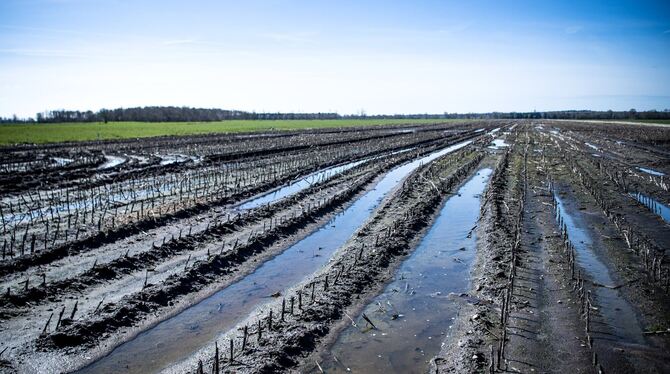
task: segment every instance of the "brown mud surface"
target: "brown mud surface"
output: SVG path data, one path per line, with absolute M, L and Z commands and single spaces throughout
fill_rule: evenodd
M 178 229 L 179 233 L 161 244 L 152 243 L 148 250 L 135 251 L 134 255 L 127 255 L 133 249 L 117 250 L 112 260 L 98 264 L 96 256 L 93 266 L 79 274 L 18 290 L 4 297 L 5 333 L 13 342 L 11 351 L 22 371 L 32 371 L 32 362 L 43 362 L 60 358 L 61 363 L 53 367 L 74 367 L 104 353 L 135 334 L 172 315 L 250 272 L 256 267 L 321 224 L 369 186 L 380 174 L 391 167 L 472 135 L 458 137 L 448 136 L 438 142 L 434 141 L 418 149 L 386 156 L 353 168 L 333 178 L 317 184 L 281 202 L 221 220 L 204 219 L 196 233 L 191 233 L 191 226 Z
M 432 368 L 440 372 L 578 372 L 591 373 L 668 372 L 668 327 L 670 323 L 670 304 L 667 291 L 667 270 L 656 261 L 656 276 L 638 253 L 649 250 L 649 257 L 662 258 L 662 248 L 670 237 L 666 223 L 625 194 L 628 188 L 658 191 L 658 185 L 636 181 L 628 160 L 648 159 L 653 152 L 655 165 L 661 164 L 657 147 L 667 145 L 667 141 L 640 142 L 645 146 L 629 147 L 625 162 L 614 157 L 608 158 L 611 169 L 593 167 L 605 157 L 593 157 L 589 144 L 578 146 L 569 143 L 566 133 L 582 130 L 578 135 L 590 144 L 603 145 L 603 138 L 590 138 L 599 132 L 592 127 L 562 125 L 532 124 L 517 129 L 517 139 L 494 175 L 486 201 L 482 205 L 483 223 L 479 228 L 478 260 L 471 276 L 476 280 L 453 333 Z M 559 197 L 562 208 L 560 222 L 556 218 L 557 201 L 554 194 Z M 630 239 L 631 249 L 624 237 L 636 232 L 640 239 Z M 570 215 L 569 228 L 564 214 Z M 610 139 L 617 134 L 607 133 Z
M 318 360 L 341 333 L 390 280 L 433 222 L 444 201 L 482 164 L 495 169 L 482 199 L 469 290 L 453 297 L 459 313 L 431 365 L 430 372 L 471 373 L 489 372 L 670 373 L 670 268 L 666 249 L 670 247 L 670 224 L 663 208 L 670 209 L 670 128 L 609 123 L 531 120 L 298 131 L 275 133 L 178 137 L 38 146 L 22 145 L 4 148 L 0 160 L 0 213 L 4 233 L 0 272 L 0 372 L 61 372 L 77 369 L 110 352 L 116 346 L 245 277 L 351 205 L 394 167 L 463 140 L 475 140 L 469 146 L 417 168 L 389 193 L 351 238 L 328 258 L 328 262 L 297 285 L 281 290 L 229 331 L 218 331 L 217 346 L 203 346 L 184 361 L 172 362 L 167 372 L 260 372 L 322 372 Z M 245 210 L 239 205 L 325 168 L 361 162 L 339 173 L 323 176 L 285 198 Z M 374 318 L 364 328 L 374 330 Z

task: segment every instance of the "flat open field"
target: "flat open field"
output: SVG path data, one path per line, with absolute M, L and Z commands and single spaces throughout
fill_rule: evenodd
M 590 123 L 599 124 L 605 126 L 612 124 L 626 125 L 639 126 L 646 126 L 657 127 L 670 126 L 670 120 L 576 120 L 572 122 Z M 557 120 L 560 121 L 571 121 L 569 120 Z
M 670 125 L 670 120 L 633 120 L 633 122 L 649 123 L 660 124 Z
M 461 120 L 424 120 L 365 119 L 361 120 L 238 120 L 207 122 L 120 122 L 29 124 L 6 124 L 0 125 L 0 144 L 33 143 L 39 144 L 61 142 L 140 138 L 162 136 L 172 136 L 223 133 L 231 133 L 282 130 L 315 129 L 360 126 L 426 124 L 453 122 L 465 122 Z
M 670 247 L 670 128 L 581 122 L 516 120 L 436 122 L 432 121 L 300 121 L 262 122 L 272 130 L 305 128 L 293 131 L 250 131 L 257 123 L 239 122 L 180 124 L 155 132 L 162 124 L 83 124 L 43 125 L 57 129 L 30 144 L 11 144 L 0 151 L 0 217 L 3 226 L 0 266 L 0 371 L 24 373 L 183 373 L 328 372 L 479 373 L 483 372 L 670 373 L 670 269 L 665 251 Z M 189 126 L 199 128 L 197 135 L 175 136 Z M 104 140 L 89 137 L 104 128 Z M 90 125 L 83 134 L 67 134 Z

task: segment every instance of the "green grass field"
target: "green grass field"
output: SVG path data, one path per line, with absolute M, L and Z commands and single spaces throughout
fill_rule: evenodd
M 670 119 L 666 120 L 632 120 L 632 122 L 651 123 L 659 124 L 663 124 L 670 125 Z
M 597 119 L 599 120 L 576 120 L 578 121 L 582 121 L 596 123 L 596 122 L 609 123 L 619 123 L 638 124 L 641 126 L 670 126 L 670 120 L 649 120 L 643 119 L 639 120 L 633 119 L 609 120 Z
M 463 120 L 432 120 L 383 119 L 379 120 L 371 119 L 362 120 L 237 120 L 213 122 L 162 122 L 152 123 L 146 122 L 74 123 L 42 124 L 0 124 L 0 144 L 33 143 L 47 143 L 75 141 L 140 138 L 173 135 L 188 135 L 218 133 L 229 133 L 274 130 L 285 130 L 315 128 L 329 128 L 374 125 L 425 124 L 452 122 L 462 122 Z

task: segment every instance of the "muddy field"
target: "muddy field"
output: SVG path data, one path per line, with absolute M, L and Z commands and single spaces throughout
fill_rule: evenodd
M 670 242 L 670 127 L 559 121 L 482 121 L 457 124 L 417 125 L 158 138 L 133 140 L 4 147 L 0 153 L 0 202 L 3 246 L 0 264 L 0 371 L 26 373 L 80 373 L 367 372 L 487 372 L 670 373 L 670 267 L 664 253 Z

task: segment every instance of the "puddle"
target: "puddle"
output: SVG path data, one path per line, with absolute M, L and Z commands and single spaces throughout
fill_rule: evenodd
M 53 162 L 60 166 L 64 166 L 74 161 L 73 159 L 58 157 L 52 157 Z
M 410 133 L 414 133 L 418 130 L 415 128 L 410 128 L 408 129 L 404 129 L 394 130 L 390 132 L 393 133 L 399 133 L 403 134 Z
M 227 331 L 243 320 L 258 306 L 267 301 L 270 295 L 278 291 L 282 292 L 305 278 L 327 263 L 333 253 L 346 242 L 353 233 L 360 227 L 388 193 L 406 176 L 421 165 L 466 146 L 473 141 L 469 140 L 448 147 L 395 168 L 389 172 L 369 191 L 359 198 L 350 206 L 314 232 L 262 265 L 249 275 L 172 317 L 141 333 L 131 340 L 115 348 L 111 353 L 79 371 L 81 373 L 115 372 L 136 373 L 155 372 L 186 358 L 202 347 L 214 341 L 219 334 Z
M 149 162 L 149 158 L 145 156 L 137 155 L 130 155 L 126 154 L 124 155 L 135 160 L 140 164 L 146 164 Z
M 183 163 L 189 161 L 191 161 L 197 164 L 202 161 L 202 157 L 198 156 L 192 156 L 180 154 L 169 154 L 167 155 L 157 155 L 157 157 L 161 158 L 160 165 L 162 166 L 169 165 L 177 163 Z
M 494 139 L 491 144 L 488 148 L 498 150 L 509 146 L 509 144 L 505 142 L 505 139 L 499 138 L 495 139 Z
M 469 274 L 476 249 L 476 236 L 471 231 L 476 224 L 479 216 L 480 197 L 493 171 L 487 168 L 481 170 L 459 189 L 458 193 L 446 202 L 435 222 L 412 254 L 400 267 L 394 281 L 362 311 L 374 322 L 377 329 L 371 330 L 360 314 L 356 320 L 358 327 L 350 326 L 342 332 L 321 364 L 325 372 L 404 373 L 426 373 L 431 359 L 439 352 L 445 336 L 449 336 L 450 329 L 462 303 L 448 296 L 465 292 L 470 288 Z
M 652 169 L 640 167 L 637 167 L 637 169 L 643 172 L 647 173 L 651 175 L 658 176 L 665 176 L 666 174 L 662 172 L 657 171 Z
M 105 155 L 103 156 L 107 159 L 106 160 L 103 164 L 98 167 L 98 170 L 108 169 L 122 164 L 126 162 L 126 158 L 121 157 L 117 156 Z
M 665 221 L 670 223 L 670 208 L 661 202 L 655 199 L 641 193 L 629 193 L 630 196 L 634 198 L 649 209 L 651 211 L 661 217 Z
M 585 143 L 584 144 L 593 149 L 597 151 L 600 149 L 596 146 L 590 143 L 587 142 Z
M 599 259 L 594 251 L 594 244 L 589 234 L 584 228 L 586 224 L 578 214 L 572 215 L 567 210 L 564 202 L 558 194 L 554 194 L 558 204 L 558 208 L 566 226 L 569 238 L 575 249 L 577 262 L 580 268 L 584 269 L 592 280 L 602 285 L 611 286 L 616 286 L 605 264 Z M 589 288 L 595 293 L 600 313 L 614 333 L 614 337 L 631 342 L 642 344 L 644 340 L 640 326 L 637 321 L 636 314 L 629 303 L 621 297 L 616 289 L 590 286 Z M 612 336 L 605 335 L 604 339 L 611 339 Z

